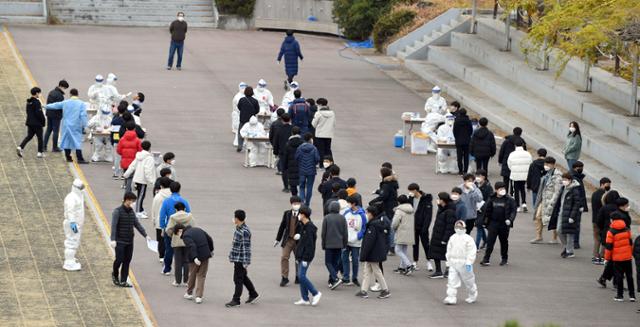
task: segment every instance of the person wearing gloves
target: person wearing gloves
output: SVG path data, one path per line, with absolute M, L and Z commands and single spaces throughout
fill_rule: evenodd
M 188 27 L 188 23 L 184 21 L 184 16 L 185 16 L 183 12 L 177 12 L 177 19 L 172 22 L 169 27 L 169 31 L 171 35 L 171 41 L 170 45 L 168 61 L 167 66 L 167 70 L 171 70 L 173 65 L 173 61 L 174 55 L 177 51 L 177 61 L 176 66 L 177 70 L 181 70 L 184 44 Z
M 391 226 L 385 216 L 384 210 L 380 207 L 370 205 L 366 210 L 367 222 L 361 248 L 360 256 L 360 260 L 363 264 L 364 276 L 360 291 L 356 293 L 356 296 L 362 298 L 368 298 L 368 293 L 369 287 L 376 279 L 380 287 L 381 291 L 377 298 L 382 299 L 390 298 L 390 292 L 384 276 L 381 269 L 381 263 L 386 261 L 389 247 L 389 235 Z
M 282 253 L 280 261 L 281 269 L 281 278 L 280 287 L 286 286 L 289 282 L 289 263 L 291 254 L 294 253 L 294 258 L 296 257 L 295 253 L 298 239 L 295 236 L 300 234 L 300 230 L 299 213 L 301 208 L 302 200 L 299 196 L 292 196 L 290 199 L 291 209 L 284 211 L 283 215 L 276 237 L 274 244 L 275 248 L 279 243 L 282 248 Z M 296 265 L 296 272 L 295 283 L 299 284 L 298 273 L 298 268 Z
M 195 226 L 195 220 L 191 213 L 185 211 L 185 206 L 182 202 L 177 202 L 174 207 L 176 211 L 170 218 L 165 232 L 171 239 L 171 247 L 173 248 L 174 256 L 174 265 L 175 279 L 172 285 L 177 287 L 181 286 L 181 283 L 187 284 L 189 277 L 189 269 L 188 265 L 189 259 L 187 251 L 188 250 L 180 236 L 175 233 L 175 226 L 179 224 L 185 226 Z
M 26 120 L 25 124 L 28 132 L 26 137 L 25 137 L 17 148 L 17 155 L 22 158 L 23 154 L 23 149 L 35 135 L 37 139 L 37 157 L 40 158 L 44 157 L 43 150 L 44 152 L 44 146 L 42 136 L 45 123 L 45 117 L 42 111 L 42 106 L 39 99 L 41 89 L 37 87 L 33 87 L 30 91 L 31 97 L 27 99 L 26 112 Z
M 111 108 L 127 97 L 129 97 L 132 93 L 131 91 L 126 94 L 120 94 L 116 86 L 118 78 L 114 73 L 108 73 L 105 88 L 107 104 Z M 135 111 L 135 107 L 131 106 L 132 109 L 130 111 L 133 115 Z M 139 118 L 139 115 L 134 115 L 134 116 Z
M 247 86 L 244 91 L 244 96 L 238 102 L 237 107 L 239 111 L 239 123 L 237 137 L 238 139 L 237 152 L 241 152 L 243 148 L 244 143 L 244 139 L 240 136 L 240 131 L 244 125 L 250 121 L 250 118 L 258 114 L 260 110 L 260 106 L 258 101 L 253 97 L 254 93 L 253 87 Z
M 470 304 L 476 302 L 478 294 L 477 286 L 475 280 L 475 275 L 473 271 L 473 263 L 475 262 L 477 249 L 474 241 L 472 237 L 466 233 L 465 221 L 458 220 L 454 225 L 455 232 L 449 239 L 447 244 L 446 259 L 446 264 L 449 269 L 447 288 L 447 295 L 443 302 L 448 305 L 455 305 L 457 302 L 457 290 L 463 283 L 468 291 L 468 296 L 465 301 Z
M 454 228 L 455 222 L 457 221 L 455 213 L 456 208 L 449 194 L 445 192 L 439 192 L 437 201 L 438 209 L 435 220 L 429 250 L 427 257 L 434 260 L 435 268 L 435 272 L 429 276 L 429 278 L 436 279 L 444 278 L 444 276 L 441 265 L 441 260 L 446 260 L 447 244 L 450 237 L 455 233 Z
M 63 116 L 62 132 L 59 147 L 64 150 L 67 162 L 72 162 L 71 150 L 75 150 L 78 164 L 87 164 L 82 154 L 83 138 L 83 131 L 87 124 L 87 112 L 85 102 L 79 99 L 77 89 L 70 89 L 71 98 L 67 100 L 60 102 L 48 104 L 45 108 L 48 110 L 62 110 Z
M 286 30 L 286 36 L 281 46 L 277 59 L 279 64 L 284 56 L 285 63 L 285 71 L 287 78 L 284 83 L 284 87 L 287 88 L 287 84 L 293 83 L 293 79 L 298 73 L 298 58 L 303 61 L 303 56 L 298 42 L 293 35 L 293 30 Z
M 440 95 L 441 91 L 440 87 L 436 85 L 432 89 L 432 96 L 428 98 L 425 104 L 424 109 L 426 112 L 426 114 L 433 113 L 437 113 L 444 116 L 447 111 L 447 103 L 445 99 Z
M 437 152 L 437 146 L 436 142 L 437 138 L 437 129 L 441 124 L 445 123 L 445 116 L 437 112 L 428 112 L 426 116 L 424 121 L 421 126 L 421 131 L 429 136 L 427 140 L 427 151 L 433 153 Z
M 488 229 L 488 234 L 487 247 L 481 265 L 486 266 L 490 266 L 490 258 L 494 248 L 497 238 L 500 242 L 501 256 L 500 266 L 508 265 L 508 240 L 509 234 L 515 220 L 517 212 L 515 201 L 511 196 L 507 194 L 506 185 L 504 182 L 495 182 L 495 188 L 496 192 L 490 197 L 484 207 L 484 224 Z
M 420 186 L 415 183 L 408 184 L 408 190 L 410 194 L 409 200 L 415 210 L 414 217 L 414 233 L 413 256 L 413 270 L 418 270 L 418 266 L 420 247 L 421 243 L 426 257 L 429 251 L 429 229 L 431 224 L 433 212 L 433 207 L 432 203 L 433 199 L 431 194 L 425 193 L 420 190 Z M 428 258 L 426 265 L 428 271 L 433 271 L 433 267 L 430 260 Z
M 348 233 L 348 242 L 347 246 L 342 253 L 343 282 L 347 285 L 355 285 L 359 287 L 361 286 L 358 279 L 359 264 L 360 250 L 366 227 L 367 220 L 365 211 L 360 207 L 358 205 L 358 198 L 352 195 L 353 196 L 348 196 L 346 200 L 349 206 L 346 210 L 342 213 L 347 223 Z M 351 257 L 351 262 L 348 261 Z
M 513 183 L 513 190 L 515 195 L 515 199 L 518 212 L 524 211 L 525 212 L 529 212 L 526 203 L 526 190 L 525 188 L 529 170 L 529 168 L 533 161 L 531 154 L 524 148 L 524 142 L 520 137 L 513 140 L 516 149 L 508 155 L 507 161 L 507 165 L 510 172 L 509 178 Z M 508 184 L 504 184 L 508 187 Z
M 160 228 L 160 211 L 162 207 L 163 201 L 171 196 L 170 184 L 171 186 L 172 180 L 168 177 L 159 177 L 159 185 L 160 189 L 156 194 L 153 199 L 152 208 L 152 215 L 153 225 L 156 231 L 156 240 L 158 243 L 158 253 L 160 262 L 164 262 L 165 246 L 163 235 L 163 229 Z
M 89 108 L 98 112 L 102 110 L 110 110 L 110 109 L 107 97 L 107 93 L 104 76 L 98 73 L 95 77 L 95 83 L 90 86 L 87 93 L 89 100 Z
M 245 96 L 244 91 L 247 86 L 246 82 L 240 82 L 238 86 L 239 91 L 234 96 L 232 100 L 231 127 L 232 133 L 234 133 L 234 137 L 233 146 L 237 148 L 238 141 L 237 137 L 237 133 L 239 129 L 239 125 L 240 113 L 238 108 L 238 104 L 240 99 Z
M 346 220 L 339 212 L 340 206 L 338 202 L 334 201 L 329 204 L 329 212 L 324 218 L 322 222 L 321 240 L 322 248 L 325 252 L 325 264 L 329 274 L 330 289 L 334 290 L 344 282 L 337 277 L 337 269 L 341 259 L 342 250 L 346 248 L 348 244 L 348 230 Z
M 249 160 L 248 165 L 249 167 L 262 166 L 266 166 L 267 162 L 268 150 L 264 142 L 255 142 L 247 141 L 245 147 L 249 154 L 248 153 Z M 249 138 L 268 137 L 263 124 L 259 122 L 257 116 L 251 116 L 248 124 L 244 124 L 242 128 L 240 129 L 239 134 L 243 139 Z
M 450 173 L 455 173 L 457 170 L 457 160 L 456 151 L 449 149 L 438 149 L 437 156 L 439 173 L 445 174 Z M 453 127 L 455 118 L 453 115 L 447 115 L 446 118 L 445 124 L 440 125 L 437 129 L 436 136 L 437 143 L 454 144 L 455 140 Z
M 460 196 L 460 201 L 464 204 L 465 208 L 465 215 L 463 219 L 465 222 L 467 234 L 470 234 L 476 222 L 477 216 L 477 212 L 478 208 L 482 205 L 483 199 L 482 193 L 478 187 L 475 183 L 476 176 L 473 174 L 465 174 L 463 177 L 463 183 L 458 187 L 462 190 L 462 194 Z
M 334 111 L 328 107 L 328 101 L 324 98 L 320 98 L 315 102 L 318 104 L 319 108 L 315 115 L 312 115 L 313 117 L 311 124 L 315 129 L 315 142 L 321 158 L 325 158 L 327 156 L 333 156 L 331 148 L 331 144 L 336 125 Z
M 578 122 L 572 121 L 569 125 L 569 131 L 563 151 L 563 153 L 569 169 L 572 169 L 574 163 L 580 158 L 582 143 L 580 128 Z
M 91 162 L 98 162 L 102 161 L 109 162 L 113 162 L 113 146 L 111 142 L 111 124 L 113 120 L 113 115 L 110 106 L 100 106 L 100 108 L 94 116 L 89 121 L 87 126 L 92 134 L 94 151 L 91 158 Z
M 536 238 L 535 238 L 529 242 L 533 244 L 542 244 L 543 242 L 542 231 L 543 233 L 543 227 L 548 225 L 551 219 L 555 205 L 559 196 L 562 186 L 562 174 L 556 167 L 556 162 L 555 158 L 549 156 L 544 159 L 544 168 L 545 172 L 540 181 L 537 196 L 537 201 L 534 213 L 534 219 L 536 226 Z M 557 234 L 554 226 L 552 239 L 549 243 L 557 244 Z
M 64 215 L 63 228 L 65 236 L 64 247 L 65 245 L 64 256 L 64 260 L 63 269 L 70 271 L 76 271 L 81 269 L 81 265 L 75 257 L 78 248 L 80 244 L 82 231 L 84 222 L 84 198 L 83 191 L 85 187 L 84 183 L 79 179 L 75 179 L 72 184 L 71 191 L 64 199 Z
M 281 102 L 281 107 L 282 107 L 288 110 L 288 109 L 295 99 L 294 92 L 300 88 L 300 84 L 296 81 L 294 81 L 289 84 L 289 89 L 284 95 Z
M 112 281 L 117 286 L 129 288 L 133 286 L 127 282 L 129 270 L 129 266 L 133 256 L 134 238 L 134 227 L 143 236 L 149 240 L 150 238 L 141 224 L 135 214 L 134 207 L 137 197 L 133 192 L 129 192 L 124 195 L 123 204 L 115 209 L 112 214 L 110 241 L 111 247 L 115 249 L 115 259 L 113 264 Z
M 254 93 L 253 97 L 258 101 L 260 107 L 259 114 L 270 114 L 275 107 L 272 93 L 267 88 L 267 83 L 264 79 L 260 79 L 255 89 L 254 88 Z
M 161 230 L 164 231 L 168 224 L 171 215 L 175 214 L 175 205 L 179 202 L 184 203 L 186 212 L 191 212 L 189 202 L 180 195 L 181 185 L 179 182 L 171 182 L 169 189 L 170 189 L 171 195 L 162 202 L 159 215 L 159 225 Z M 170 275 L 173 258 L 173 249 L 171 245 L 172 238 L 164 233 L 163 238 L 165 246 L 164 261 L 162 272 L 165 275 Z
M 231 301 L 224 305 L 229 308 L 240 306 L 240 298 L 244 287 L 246 287 L 249 293 L 249 298 L 244 302 L 247 304 L 253 304 L 257 303 L 259 296 L 254 286 L 247 273 L 247 269 L 251 262 L 251 232 L 245 222 L 246 218 L 246 213 L 242 210 L 235 210 L 233 221 L 235 228 L 231 250 L 229 256 L 229 261 L 234 264 L 234 273 L 233 278 L 235 286 L 235 290 Z
M 133 178 L 132 180 L 135 185 L 138 199 L 136 203 L 136 214 L 138 218 L 144 219 L 149 218 L 143 206 L 144 198 L 145 200 L 148 185 L 153 185 L 156 178 L 155 165 L 153 155 L 149 152 L 151 147 L 151 143 L 145 140 L 141 144 L 142 151 L 137 152 L 134 160 L 123 175 L 124 178 L 129 178 L 133 173 Z
M 415 269 L 408 255 L 408 250 L 410 246 L 413 246 L 415 240 L 413 235 L 414 227 L 414 209 L 408 196 L 402 194 L 397 199 L 399 205 L 395 208 L 391 226 L 394 231 L 395 239 L 395 253 L 400 259 L 400 264 L 396 271 L 405 275 L 411 275 Z
M 311 305 L 316 307 L 322 296 L 321 292 L 317 291 L 315 287 L 307 277 L 307 273 L 310 265 L 315 256 L 315 252 L 317 236 L 317 228 L 311 221 L 311 209 L 305 206 L 300 208 L 299 212 L 300 226 L 298 234 L 295 235 L 299 241 L 295 253 L 296 262 L 298 262 L 297 275 L 296 279 L 300 281 L 301 299 L 295 302 L 294 305 L 305 306 Z M 309 292 L 312 296 L 312 300 L 309 302 Z
M 188 300 L 193 300 L 197 304 L 202 303 L 204 291 L 204 286 L 210 259 L 213 255 L 214 249 L 214 242 L 210 235 L 200 228 L 177 224 L 174 228 L 175 233 L 184 243 L 184 250 L 189 262 L 189 276 L 187 284 L 187 290 L 183 297 Z M 194 289 L 195 291 L 195 299 L 194 296 Z
M 581 214 L 580 210 L 583 206 L 584 200 L 580 192 L 580 183 L 574 179 L 570 173 L 564 173 L 562 176 L 562 186 L 559 193 L 559 197 L 554 206 L 548 227 L 549 230 L 555 230 L 560 237 L 563 248 L 561 255 L 562 258 L 571 258 L 575 257 L 574 250 L 574 239 L 577 232 L 577 225 Z

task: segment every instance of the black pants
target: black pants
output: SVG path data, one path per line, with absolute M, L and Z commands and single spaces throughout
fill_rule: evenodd
M 415 239 L 413 247 L 413 261 L 418 262 L 419 260 L 419 255 L 420 243 L 421 243 L 426 257 L 427 254 L 429 250 L 429 233 L 428 229 L 425 229 L 421 230 L 414 230 L 414 237 Z
M 238 145 L 237 149 L 240 150 L 242 150 L 244 142 L 244 138 L 240 135 L 240 131 L 242 127 L 247 123 L 245 122 L 240 122 L 238 128 L 237 133 Z
M 187 283 L 189 276 L 189 264 L 187 252 L 186 247 L 174 247 L 174 266 L 175 282 L 179 284 L 180 283 Z
M 146 196 L 147 185 L 145 184 L 135 183 L 135 187 L 137 192 L 136 209 L 136 212 L 144 212 L 143 203 Z
M 243 291 L 243 286 L 247 288 L 250 297 L 256 297 L 258 294 L 255 289 L 253 284 L 247 275 L 247 271 L 244 267 L 242 263 L 237 263 L 237 261 L 234 265 L 234 272 L 233 279 L 235 286 L 235 291 L 233 297 L 233 301 L 239 302 Z
M 487 246 L 485 251 L 485 255 L 483 261 L 487 262 L 489 261 L 497 239 L 499 239 L 500 243 L 501 256 L 504 261 L 508 260 L 508 240 L 510 228 L 491 228 L 491 226 L 488 230 L 489 233 L 487 242 Z
M 574 235 L 574 248 L 580 248 L 579 241 L 580 243 L 580 237 L 581 219 L 581 215 L 582 213 L 580 212 L 577 218 L 575 223 L 576 227 L 576 232 Z
M 118 242 L 115 249 L 115 260 L 113 264 L 113 275 L 117 278 L 119 277 L 121 282 L 126 282 L 128 277 L 129 267 L 130 263 L 132 259 L 133 251 L 133 244 L 126 244 Z
M 281 177 L 283 185 L 283 188 L 287 189 L 288 187 L 289 189 L 289 184 L 287 172 L 284 168 L 284 161 L 287 160 L 281 153 L 278 157 L 278 170 L 282 173 Z
M 603 272 L 600 278 L 606 281 L 609 280 L 611 280 L 614 276 L 614 271 L 613 262 L 608 260 L 604 267 Z
M 79 161 L 84 161 L 84 160 L 81 149 L 76 149 L 75 151 L 76 155 L 76 159 Z M 71 150 L 69 149 L 64 149 L 65 156 L 68 161 L 72 160 L 71 154 Z
M 156 239 L 158 242 L 158 250 L 159 258 L 164 258 L 165 248 L 163 235 L 162 237 L 162 229 L 156 228 Z
M 293 180 L 289 180 L 289 188 L 292 196 L 297 196 L 298 194 L 298 184 L 300 183 L 295 183 L 291 181 Z
M 522 200 L 522 204 L 526 204 L 526 191 L 525 184 L 526 186 L 526 181 L 513 181 L 513 187 L 515 195 L 515 199 L 517 207 L 519 207 L 521 203 Z
M 511 184 L 511 181 L 509 176 L 501 176 L 503 177 L 503 181 L 505 185 L 505 187 L 507 194 L 509 194 L 513 196 L 514 190 L 514 185 Z
M 27 126 L 27 135 L 23 140 L 20 145 L 20 148 L 24 149 L 28 142 L 35 136 L 37 137 L 37 152 L 43 152 L 43 128 L 41 127 L 31 126 Z
M 476 219 L 469 219 L 465 221 L 466 229 L 466 234 L 470 235 L 470 234 L 474 227 L 476 223 Z
M 481 158 L 476 157 L 475 159 L 476 163 L 476 171 L 482 169 L 488 172 L 488 165 L 490 158 L 491 157 Z
M 47 147 L 47 144 L 51 135 L 52 134 L 53 134 L 52 143 L 52 149 L 58 149 L 58 139 L 61 120 L 61 119 L 57 118 L 53 118 L 47 117 L 47 127 L 46 131 L 44 135 L 44 149 L 48 148 Z
M 632 260 L 625 261 L 613 261 L 615 283 L 617 287 L 617 297 L 622 297 L 624 289 L 624 279 L 626 276 L 627 285 L 629 293 L 629 298 L 635 298 L 635 294 L 634 283 L 632 273 Z
M 322 164 L 323 159 L 328 155 L 332 155 L 331 144 L 332 139 L 330 138 L 315 138 L 314 140 L 314 144 L 315 144 L 318 150 L 320 158 L 320 164 Z
M 469 164 L 469 145 L 456 145 L 457 161 L 459 173 L 467 173 Z
M 287 80 L 289 84 L 292 83 L 295 76 L 296 75 L 291 75 L 287 74 Z
M 438 273 L 442 273 L 441 260 L 435 259 L 434 258 L 435 272 Z

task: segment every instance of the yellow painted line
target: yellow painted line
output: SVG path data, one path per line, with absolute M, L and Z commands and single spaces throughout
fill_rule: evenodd
M 110 227 L 103 210 L 96 198 L 83 172 L 75 161 L 72 166 L 80 178 L 86 186 L 87 195 L 95 207 L 99 217 L 108 235 L 110 234 Z M 18 49 L 14 39 L 11 33 L 4 24 L 3 26 L 3 31 L 7 37 L 9 45 L 12 50 L 14 55 L 18 60 L 22 68 L 21 70 L 25 76 L 25 78 L 34 86 L 38 85 L 36 81 Z M 132 270 L 130 269 L 129 276 L 131 280 L 143 306 L 144 313 L 149 319 L 153 326 L 158 326 L 158 324 L 147 300 Z

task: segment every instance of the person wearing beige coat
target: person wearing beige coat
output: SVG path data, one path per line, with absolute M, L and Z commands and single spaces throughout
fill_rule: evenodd
M 395 251 L 400 259 L 400 265 L 397 271 L 406 275 L 410 275 L 415 270 L 408 256 L 408 248 L 413 245 L 415 241 L 414 236 L 414 209 L 409 198 L 405 195 L 401 195 L 397 198 L 399 205 L 394 210 L 394 214 L 392 222 L 392 228 L 395 233 Z
M 165 230 L 166 234 L 171 237 L 171 246 L 174 250 L 174 263 L 175 281 L 171 284 L 177 287 L 181 285 L 181 283 L 187 283 L 189 275 L 188 271 L 189 267 L 189 261 L 185 245 L 180 236 L 174 233 L 174 227 L 178 224 L 185 226 L 195 226 L 195 220 L 192 215 L 192 214 L 185 211 L 185 205 L 179 201 L 175 206 L 177 212 L 170 216 L 168 224 Z

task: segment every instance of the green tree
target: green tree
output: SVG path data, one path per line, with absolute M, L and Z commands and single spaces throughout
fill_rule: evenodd
M 391 4 L 391 0 L 334 0 L 333 13 L 334 21 L 340 26 L 346 38 L 354 40 L 365 40 L 370 36 L 374 26 L 380 16 L 389 10 Z

